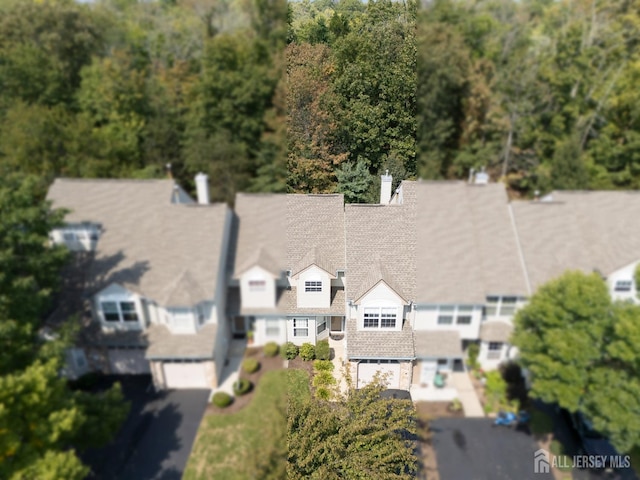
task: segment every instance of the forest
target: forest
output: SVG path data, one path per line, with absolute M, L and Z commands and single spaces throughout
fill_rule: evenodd
M 494 180 L 503 179 L 514 193 L 531 196 L 535 190 L 637 188 L 640 183 L 640 95 L 639 10 L 638 0 L 542 0 L 414 1 L 305 0 L 286 3 L 282 0 L 101 0 L 82 4 L 69 0 L 0 0 L 0 171 L 35 174 L 50 182 L 55 176 L 156 178 L 166 176 L 167 163 L 180 183 L 191 189 L 197 171 L 209 173 L 214 200 L 232 202 L 236 191 L 321 193 L 339 191 L 352 203 L 375 200 L 380 174 L 388 169 L 397 181 L 406 178 L 447 179 L 466 178 L 470 168 L 486 168 Z

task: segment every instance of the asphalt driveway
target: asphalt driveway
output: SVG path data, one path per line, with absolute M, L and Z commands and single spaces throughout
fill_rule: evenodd
M 554 480 L 551 473 L 534 473 L 534 452 L 539 448 L 528 432 L 502 427 L 492 427 L 492 419 L 480 418 L 440 418 L 432 421 L 430 425 L 433 434 L 432 441 L 436 454 L 439 474 L 443 480 L 523 480 L 527 479 L 540 480 Z
M 81 458 L 92 468 L 92 474 L 87 478 L 106 480 L 178 480 L 182 477 L 196 434 L 207 404 L 209 394 L 209 390 L 178 390 L 153 393 L 150 376 L 110 376 L 104 378 L 104 384 L 110 384 L 117 380 L 121 382 L 126 399 L 131 402 L 131 410 L 121 430 L 112 443 L 101 449 L 88 451 Z

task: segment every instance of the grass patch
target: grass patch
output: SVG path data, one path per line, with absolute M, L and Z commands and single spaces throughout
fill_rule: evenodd
M 283 468 L 286 460 L 286 422 L 287 396 L 293 401 L 309 397 L 309 378 L 306 372 L 299 370 L 274 370 L 264 374 L 256 388 L 255 395 L 251 403 L 237 413 L 209 415 L 203 419 L 183 478 L 187 480 L 211 479 L 222 480 L 239 480 L 265 477 L 265 469 L 271 472 L 275 469 Z

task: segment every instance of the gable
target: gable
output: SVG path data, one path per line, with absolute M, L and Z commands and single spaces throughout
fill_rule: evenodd
M 407 304 L 408 302 L 383 280 L 380 280 L 376 285 L 366 292 L 358 299 L 355 300 L 356 303 L 364 305 L 376 303 L 377 304 L 389 303 L 398 304 Z

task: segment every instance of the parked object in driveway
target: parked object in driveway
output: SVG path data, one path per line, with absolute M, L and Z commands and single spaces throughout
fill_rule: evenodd
M 524 411 L 519 412 L 517 415 L 515 413 L 511 412 L 500 411 L 493 424 L 493 426 L 506 426 L 510 427 L 518 425 L 523 425 L 529 422 L 530 416 L 528 412 Z
M 607 456 L 608 459 L 612 456 L 618 456 L 619 454 L 607 438 L 603 435 L 594 429 L 590 421 L 579 411 L 568 415 L 571 421 L 570 423 L 577 434 L 580 444 L 581 453 L 588 455 L 592 455 Z

